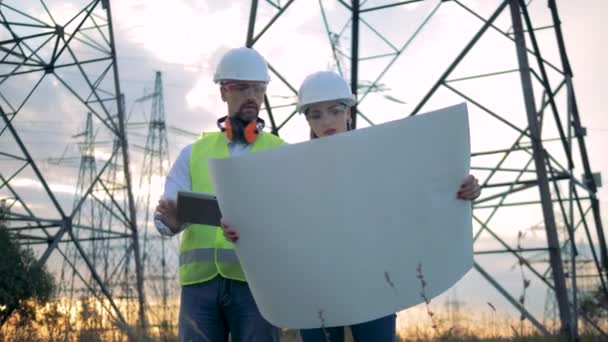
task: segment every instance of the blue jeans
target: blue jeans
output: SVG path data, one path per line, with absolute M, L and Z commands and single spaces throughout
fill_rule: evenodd
M 396 314 L 392 314 L 378 319 L 350 326 L 354 341 L 357 342 L 394 342 L 396 337 Z M 303 342 L 324 342 L 328 341 L 335 342 L 344 342 L 344 327 L 333 327 L 322 329 L 304 329 L 299 332 Z
M 255 342 L 260 341 L 279 342 L 279 330 L 266 321 L 261 315 L 246 282 L 231 280 L 218 276 L 209 281 L 182 287 L 179 321 L 179 329 L 180 341 L 227 342 L 230 332 L 233 342 Z

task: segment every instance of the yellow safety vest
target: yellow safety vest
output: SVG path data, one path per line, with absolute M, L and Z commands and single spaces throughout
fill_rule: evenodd
M 190 225 L 181 234 L 179 253 L 179 272 L 180 286 L 189 285 L 204 282 L 212 279 L 219 274 L 223 277 L 236 280 L 246 281 L 232 243 L 225 240 L 223 233 L 220 227 L 201 225 Z M 192 145 L 190 161 L 190 175 L 192 183 L 192 191 L 211 193 L 215 193 L 208 170 L 208 159 L 213 158 L 229 158 L 230 156 L 225 134 L 220 132 L 206 133 Z M 252 152 L 274 148 L 285 144 L 285 142 L 275 135 L 263 132 L 258 136 L 251 149 Z

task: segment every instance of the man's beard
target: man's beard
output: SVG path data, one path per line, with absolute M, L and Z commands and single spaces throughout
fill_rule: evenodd
M 258 117 L 259 111 L 257 104 L 250 102 L 244 104 L 240 107 L 238 112 L 236 113 L 239 118 L 243 121 L 248 122 L 255 120 Z M 250 111 L 246 112 L 245 113 L 244 109 L 248 109 Z M 255 111 L 251 110 L 254 109 L 251 107 L 255 107 Z

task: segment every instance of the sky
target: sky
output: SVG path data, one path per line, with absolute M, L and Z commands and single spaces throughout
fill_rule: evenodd
M 123 0 L 111 2 L 120 82 L 130 120 L 138 123 L 149 110 L 150 102 L 136 103 L 137 99 L 153 89 L 154 71 L 162 71 L 165 111 L 169 137 L 169 161 L 173 161 L 184 146 L 193 141 L 193 136 L 178 133 L 180 129 L 195 133 L 216 129 L 215 120 L 225 114 L 225 105 L 211 79 L 215 65 L 225 50 L 245 44 L 250 5 L 249 1 L 157 0 Z M 374 124 L 402 118 L 410 113 L 481 26 L 482 22 L 454 2 L 426 1 L 363 14 L 360 38 L 360 57 L 378 56 L 406 47 L 379 81 L 385 92 L 359 96 L 361 112 Z M 608 49 L 601 43 L 608 32 L 608 26 L 603 19 L 608 12 L 608 3 L 600 0 L 587 0 L 584 5 L 570 1 L 558 2 L 566 46 L 574 74 L 574 82 L 582 123 L 587 129 L 586 143 L 593 171 L 607 177 L 608 118 L 602 104 L 608 72 Z M 54 167 L 48 157 L 78 156 L 78 138 L 71 137 L 83 130 L 85 109 L 54 79 L 47 77 L 16 120 L 23 140 L 41 165 L 64 206 L 71 207 L 78 173 L 77 162 L 62 161 L 62 167 Z M 254 45 L 273 67 L 296 89 L 308 73 L 335 68 L 318 1 L 296 0 Z M 511 73 L 477 80 L 450 83 L 454 88 L 518 126 L 523 126 L 526 120 L 518 74 Z M 513 42 L 490 29 L 455 69 L 449 79 L 518 68 Z M 507 242 L 516 247 L 519 230 L 527 232 L 522 244 L 528 247 L 544 246 L 544 232 L 528 229 L 542 221 L 539 205 L 498 210 L 489 225 Z M 484 113 L 469 100 L 472 152 L 509 148 L 517 136 L 516 131 Z M 470 307 L 487 309 L 486 303 L 491 302 L 501 311 L 513 314 L 510 306 L 475 271 L 471 271 L 449 294 L 457 293 L 458 299 Z M 522 288 L 522 278 L 514 258 L 505 255 L 479 256 L 476 260 L 517 297 Z M 32 174 L 25 172 L 11 181 L 42 215 L 54 213 L 39 197 L 40 187 Z M 281 128 L 280 135 L 291 144 L 308 140 L 308 130 L 303 117 L 295 116 Z M 273 73 L 268 92 L 272 106 L 294 104 L 294 93 Z M 332 31 L 339 32 L 347 22 L 348 12 L 336 1 L 322 1 Z M 360 79 L 368 84 L 374 81 L 391 60 L 390 56 L 360 62 Z M 46 1 L 57 22 L 65 22 L 82 8 L 80 1 Z M 421 111 L 427 111 L 464 101 L 452 91 L 442 86 Z M 537 32 L 544 59 L 557 66 L 561 65 L 554 45 L 552 29 Z M 37 77 L 26 77 L 0 85 L 1 94 L 11 99 L 24 95 L 22 86 L 36 83 Z M 551 23 L 545 0 L 531 2 L 530 12 L 536 28 Z M 533 276 L 529 304 L 542 317 L 545 289 Z M 9 5 L 21 8 L 36 17 L 45 18 L 44 12 L 37 1 L 4 1 Z M 486 19 L 497 7 L 499 1 L 464 1 Z M 255 32 L 260 31 L 277 11 L 261 0 Z M 141 175 L 142 152 L 132 148 L 132 170 L 136 183 Z M 132 144 L 145 145 L 145 129 L 129 128 L 129 138 Z M 476 246 L 477 250 L 499 248 L 494 240 L 484 232 Z M 528 158 L 525 154 L 513 154 L 504 167 L 521 168 Z M 559 143 L 547 142 L 546 149 L 565 165 Z M 282 123 L 291 115 L 292 108 L 274 109 L 276 122 Z M 110 143 L 97 144 L 95 156 L 103 160 L 108 158 Z M 494 166 L 497 161 L 495 157 L 473 158 L 473 166 Z M 508 198 L 512 201 L 538 198 L 534 191 L 524 191 Z M 510 27 L 508 7 L 497 20 L 497 26 L 504 30 Z M 0 134 L 0 147 L 11 153 L 15 151 L 15 143 Z M 162 177 L 155 176 L 151 198 L 157 198 L 161 192 Z M 556 137 L 555 125 L 550 117 L 546 120 L 545 137 Z M 348 29 L 339 43 L 347 54 L 351 44 Z M 512 172 L 498 173 L 494 182 L 513 180 Z M 601 203 L 608 202 L 608 190 L 604 187 L 597 192 Z M 548 67 L 552 88 L 557 86 L 558 74 Z M 475 214 L 482 220 L 488 217 L 489 209 L 478 209 Z M 0 170 L 4 175 L 17 167 L 6 162 Z M 392 2 L 368 0 L 363 6 L 370 7 Z M 541 100 L 541 87 L 535 82 L 536 103 Z M 83 89 L 69 71 L 62 75 Z M 556 98 L 558 105 L 565 106 L 563 90 Z M 577 167 L 574 174 L 581 175 L 580 158 L 575 152 Z M 78 46 L 80 54 L 93 53 L 85 46 Z M 358 117 L 359 128 L 369 125 L 364 118 Z M 483 180 L 488 172 L 476 171 L 476 176 Z M 102 71 L 91 65 L 87 70 L 94 74 Z M 603 204 L 602 215 L 606 223 L 607 212 Z M 383 35 L 386 40 L 379 38 L 370 27 Z M 437 305 L 449 297 L 443 296 L 436 300 Z M 405 312 L 400 315 L 404 323 L 409 314 Z M 492 194 L 497 190 L 487 189 L 483 195 Z M 536 68 L 535 60 L 529 55 L 530 63 Z M 424 24 L 419 34 L 412 36 Z M 7 32 L 0 31 L 4 40 Z

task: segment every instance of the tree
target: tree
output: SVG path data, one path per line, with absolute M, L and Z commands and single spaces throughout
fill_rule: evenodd
M 2 251 L 2 256 L 0 259 L 0 325 L 5 322 L 10 315 L 15 311 L 21 315 L 33 315 L 32 306 L 28 305 L 24 305 L 27 301 L 32 300 L 42 303 L 46 303 L 53 297 L 55 286 L 52 276 L 48 272 L 45 267 L 39 264 L 30 249 L 22 248 L 15 239 L 12 238 L 6 226 L 0 220 L 0 251 Z
M 608 318 L 608 297 L 602 287 L 598 287 L 595 291 L 585 295 L 580 299 L 580 310 L 585 314 L 593 321 L 597 323 L 604 321 Z

